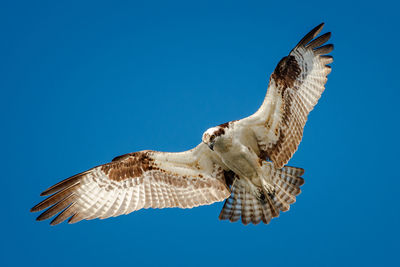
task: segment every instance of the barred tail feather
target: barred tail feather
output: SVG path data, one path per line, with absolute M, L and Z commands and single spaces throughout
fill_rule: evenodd
M 232 222 L 238 221 L 241 217 L 242 223 L 246 225 L 250 223 L 257 224 L 261 222 L 268 224 L 272 218 L 279 216 L 280 211 L 286 212 L 296 200 L 296 196 L 301 193 L 300 186 L 304 185 L 304 179 L 300 177 L 304 174 L 304 170 L 300 168 L 286 166 L 278 170 L 274 169 L 272 163 L 266 162 L 265 166 L 263 166 L 264 170 L 272 182 L 274 190 L 273 192 L 268 192 L 252 184 L 248 181 L 244 179 L 239 179 L 236 175 L 231 190 L 231 196 L 226 200 L 219 216 L 219 220 L 228 220 Z
M 264 221 L 265 213 L 262 206 L 260 204 L 260 200 L 251 192 L 251 188 L 245 180 L 241 179 L 236 179 L 232 186 L 232 190 L 231 195 L 225 202 L 222 210 L 219 216 L 219 220 L 228 220 L 232 222 L 237 222 L 241 217 L 242 223 L 246 225 L 250 223 L 257 224 L 262 220 Z

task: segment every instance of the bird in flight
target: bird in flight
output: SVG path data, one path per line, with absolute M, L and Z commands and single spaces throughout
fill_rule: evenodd
M 282 211 L 287 211 L 296 198 L 304 181 L 302 177 L 304 170 L 296 167 L 285 166 L 298 148 L 309 112 L 313 109 L 324 90 L 331 67 L 327 65 L 333 62 L 332 56 L 328 55 L 333 49 L 333 44 L 324 44 L 331 38 L 329 32 L 317 37 L 323 27 L 323 23 L 310 31 L 291 51 L 288 56 L 281 59 L 270 77 L 266 96 L 260 108 L 252 115 L 243 119 L 226 123 L 210 128 L 203 134 L 201 143 L 194 148 L 185 152 L 171 153 L 147 150 L 131 153 L 116 157 L 109 163 L 95 167 L 59 182 L 41 193 L 47 198 L 32 208 L 32 212 L 44 211 L 37 218 L 38 222 L 55 216 L 50 224 L 55 225 L 67 220 L 71 223 L 98 218 L 104 219 L 130 213 L 143 208 L 165 208 L 170 207 L 191 208 L 225 200 L 219 219 L 234 222 L 240 219 L 243 224 L 268 223 Z

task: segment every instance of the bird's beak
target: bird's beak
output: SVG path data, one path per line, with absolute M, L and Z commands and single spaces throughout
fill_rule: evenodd
M 210 142 L 208 145 L 209 148 L 213 151 L 214 151 L 213 147 L 214 149 L 214 142 Z

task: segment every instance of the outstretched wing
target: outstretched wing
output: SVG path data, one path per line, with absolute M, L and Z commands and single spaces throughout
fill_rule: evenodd
M 32 213 L 46 209 L 36 220 L 44 220 L 57 215 L 50 224 L 55 225 L 69 218 L 69 223 L 74 223 L 85 219 L 106 218 L 130 213 L 143 208 L 165 208 L 170 207 L 191 208 L 196 206 L 209 204 L 226 199 L 231 194 L 224 181 L 222 168 L 214 161 L 209 149 L 203 143 L 189 151 L 178 153 L 167 153 L 151 151 L 136 152 L 118 157 L 108 164 L 101 165 L 62 181 L 44 191 L 41 196 L 52 195 L 31 209 Z
M 322 29 L 324 24 L 323 23 L 316 27 L 304 37 L 288 55 L 281 60 L 272 74 L 270 80 L 266 96 L 262 105 L 256 113 L 249 117 L 237 122 L 235 122 L 243 127 L 250 127 L 254 132 L 258 142 L 260 158 L 265 159 L 269 159 L 275 164 L 276 168 L 281 168 L 287 163 L 294 153 L 302 139 L 303 131 L 309 113 L 316 104 L 325 88 L 325 84 L 327 80 L 327 75 L 331 72 L 331 67 L 326 65 L 333 62 L 333 57 L 326 55 L 334 49 L 332 44 L 324 45 L 329 39 L 331 34 L 328 32 L 314 39 L 319 34 Z

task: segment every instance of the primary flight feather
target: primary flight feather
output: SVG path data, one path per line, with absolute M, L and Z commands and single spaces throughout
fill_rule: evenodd
M 109 163 L 99 166 L 61 181 L 40 194 L 48 197 L 30 210 L 34 212 L 43 211 L 36 220 L 43 220 L 55 217 L 51 222 L 52 226 L 66 220 L 70 223 L 97 218 L 103 219 L 129 213 L 144 208 L 163 208 L 172 207 L 189 208 L 226 200 L 221 212 L 219 218 L 234 221 L 241 219 L 244 224 L 261 222 L 268 223 L 282 211 L 287 211 L 300 192 L 300 187 L 305 181 L 301 178 L 305 171 L 300 168 L 285 166 L 297 149 L 302 137 L 308 114 L 313 109 L 324 90 L 327 77 L 331 70 L 329 65 L 334 59 L 328 55 L 333 49 L 333 44 L 324 45 L 330 39 L 330 33 L 326 33 L 316 38 L 325 24 L 320 24 L 308 33 L 293 49 L 288 56 L 281 59 L 271 76 L 264 102 L 256 113 L 241 120 L 228 122 L 209 129 L 203 134 L 202 141 L 198 146 L 185 152 L 171 153 L 152 151 L 140 151 L 117 157 Z

